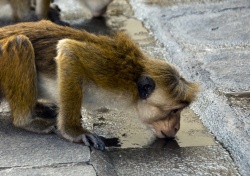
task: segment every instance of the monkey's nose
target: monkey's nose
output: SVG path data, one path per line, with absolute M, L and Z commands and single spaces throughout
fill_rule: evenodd
M 180 127 L 180 123 L 177 123 L 174 128 L 175 134 L 179 131 Z
M 175 126 L 174 130 L 175 134 L 179 131 L 180 128 L 176 128 Z

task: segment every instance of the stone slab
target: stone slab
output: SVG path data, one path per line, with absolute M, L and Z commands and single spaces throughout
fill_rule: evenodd
M 18 167 L 29 166 L 47 166 L 59 163 L 80 163 L 89 161 L 90 157 L 90 151 L 88 147 L 81 145 L 69 142 L 60 138 L 56 135 L 47 135 L 37 134 L 29 132 L 19 129 L 15 128 L 11 123 L 9 116 L 1 114 L 0 117 L 1 122 L 0 125 L 0 147 L 1 145 L 0 154 L 1 157 L 0 162 L 0 168 Z
M 3 176 L 47 176 L 52 176 L 50 175 L 57 176 L 65 176 L 69 175 L 74 176 L 97 176 L 93 167 L 89 165 L 72 165 L 68 164 L 70 165 L 60 165 L 48 167 L 30 167 L 32 168 L 26 167 L 16 168 L 12 168 L 1 170 L 0 171 L 0 175 Z
M 146 176 L 156 175 L 159 176 L 172 176 L 189 175 L 202 176 L 215 175 L 226 176 L 230 175 L 239 176 L 238 172 L 230 157 L 221 147 L 217 146 L 198 147 L 194 147 L 176 148 L 176 146 L 172 146 L 175 148 L 170 148 L 158 150 L 152 148 L 142 149 L 132 149 L 116 150 L 110 151 L 109 155 L 114 166 L 119 176 L 130 176 L 128 175 L 139 176 L 143 175 Z

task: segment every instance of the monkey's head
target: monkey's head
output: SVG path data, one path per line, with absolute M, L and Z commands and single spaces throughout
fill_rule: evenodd
M 160 62 L 160 65 L 149 65 L 146 72 L 148 74 L 142 74 L 137 82 L 138 96 L 139 97 L 137 105 L 137 109 L 140 117 L 145 124 L 152 128 L 158 138 L 173 138 L 180 129 L 180 117 L 181 111 L 191 103 L 195 98 L 198 91 L 198 87 L 196 83 L 189 82 L 182 78 L 174 67 L 164 62 Z M 159 69 L 151 69 L 156 66 Z

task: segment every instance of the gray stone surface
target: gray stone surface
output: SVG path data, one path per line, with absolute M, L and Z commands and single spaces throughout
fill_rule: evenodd
M 56 135 L 47 135 L 37 134 L 18 129 L 12 126 L 10 119 L 8 115 L 0 115 L 1 124 L 0 122 L 0 147 L 1 145 L 0 154 L 1 157 L 0 162 L 0 168 L 21 167 L 25 167 L 46 166 L 55 165 L 63 163 L 81 163 L 89 161 L 90 157 L 90 152 L 88 147 L 81 145 L 69 142 L 60 138 Z
M 114 166 L 117 171 L 118 175 L 125 176 L 133 175 L 134 176 L 150 176 L 154 175 L 161 176 L 181 176 L 189 175 L 202 176 L 215 175 L 226 176 L 230 175 L 235 176 L 239 175 L 230 157 L 224 150 L 224 149 L 218 146 L 202 147 L 193 147 L 179 148 L 175 148 L 171 148 L 163 149 L 159 150 L 154 148 L 140 149 L 130 149 L 118 150 L 110 151 L 109 155 Z
M 115 167 L 114 168 L 114 164 L 111 159 L 108 151 L 103 152 L 95 150 L 93 150 L 93 152 L 91 154 L 91 158 L 90 163 L 95 169 L 97 175 L 104 176 L 118 176 L 118 174 Z
M 28 167 L 16 168 L 12 168 L 1 170 L 0 171 L 0 175 L 3 176 L 48 176 L 96 176 L 96 173 L 93 167 L 85 164 L 79 165 L 65 164 L 61 164 L 61 165 L 46 167 Z
M 177 176 L 181 175 L 184 176 L 188 175 L 203 176 L 215 175 L 226 176 L 240 176 L 231 158 L 227 152 L 220 146 L 185 147 L 183 148 L 178 146 L 178 145 L 175 141 L 171 141 L 168 143 L 163 145 L 159 145 L 159 142 L 155 145 L 143 149 L 139 148 L 115 149 L 111 149 L 105 152 L 105 156 L 99 152 L 92 154 L 91 164 L 95 167 L 95 169 L 99 175 L 107 176 L 112 175 L 127 176 L 131 175 L 136 176 L 148 176 L 152 175 L 163 176 Z M 102 161 L 102 165 L 96 165 L 96 163 Z M 102 159 L 100 161 L 100 155 Z M 109 167 L 112 166 L 112 169 Z
M 235 92 L 250 91 L 250 73 L 249 44 L 250 24 L 248 19 L 250 14 L 250 2 L 245 0 L 235 1 L 207 1 L 200 3 L 198 0 L 193 3 L 187 0 L 179 1 L 167 1 L 173 3 L 162 3 L 165 1 L 155 0 L 150 1 L 138 0 L 132 0 L 130 1 L 135 12 L 135 16 L 142 20 L 166 49 L 167 55 L 167 60 L 178 66 L 185 76 L 201 83 L 202 89 L 198 101 L 191 106 L 206 125 L 221 143 L 229 150 L 243 175 L 248 175 L 250 171 L 250 154 L 249 150 L 250 142 L 250 129 L 250 118 L 249 97 L 237 98 L 228 97 L 228 93 Z

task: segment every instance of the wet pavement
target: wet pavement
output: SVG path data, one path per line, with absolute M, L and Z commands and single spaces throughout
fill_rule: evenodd
M 98 151 L 78 144 L 70 143 L 54 135 L 41 135 L 28 132 L 14 128 L 10 123 L 8 109 L 5 104 L 1 106 L 0 143 L 1 148 L 0 153 L 0 175 L 95 175 L 170 175 L 239 175 L 238 168 L 231 157 L 231 154 L 220 143 L 224 140 L 216 141 L 209 130 L 214 131 L 215 127 L 207 129 L 202 123 L 200 117 L 206 124 L 207 118 L 196 108 L 200 106 L 204 107 L 206 104 L 200 100 L 197 101 L 202 105 L 193 104 L 192 108 L 201 116 L 197 116 L 189 107 L 182 112 L 181 127 L 175 140 L 164 140 L 156 139 L 150 130 L 145 126 L 129 112 L 121 112 L 115 109 L 109 109 L 105 107 L 89 112 L 84 109 L 82 110 L 84 126 L 94 132 L 107 138 L 115 139 L 110 145 L 105 152 Z M 169 11 L 161 13 L 170 19 L 179 15 L 185 16 L 182 11 L 178 12 L 178 5 L 184 8 L 188 8 L 191 1 L 171 1 L 151 0 L 135 2 L 131 0 L 132 6 L 125 0 L 116 0 L 110 4 L 106 17 L 100 18 L 92 19 L 90 13 L 76 5 L 72 6 L 72 2 L 55 0 L 58 4 L 62 11 L 61 18 L 73 27 L 83 29 L 98 34 L 109 34 L 116 31 L 122 31 L 129 35 L 133 40 L 139 44 L 144 52 L 158 59 L 162 59 L 176 64 L 175 59 L 179 56 L 184 57 L 178 53 L 185 50 L 185 42 L 181 40 L 176 40 L 184 45 L 182 49 L 178 48 L 171 42 L 176 38 L 171 38 L 169 43 L 162 42 L 169 36 L 159 34 L 160 29 L 150 26 L 150 12 L 146 11 L 148 17 L 142 16 L 139 7 L 135 15 L 131 7 L 136 8 L 138 4 L 147 5 L 149 10 L 160 7 L 167 7 Z M 235 93 L 231 90 L 227 90 L 226 96 L 232 107 L 236 109 L 245 109 L 245 113 L 249 113 L 249 93 L 246 91 L 239 91 Z M 190 40 L 187 46 L 195 51 L 207 50 L 206 46 L 213 46 L 214 43 L 209 42 L 205 43 L 202 39 L 197 43 L 201 44 L 197 47 L 195 39 L 190 39 L 188 35 L 176 31 L 170 35 L 185 38 L 182 40 Z M 192 71 L 188 68 L 184 68 L 186 60 L 181 60 L 177 65 L 180 69 L 182 73 L 186 74 L 186 71 L 190 71 L 187 75 L 190 79 L 197 80 L 195 71 Z M 177 21 L 174 27 L 178 29 L 187 25 L 194 25 Z M 147 28 L 135 16 L 139 18 L 143 18 Z M 219 1 L 213 0 L 202 2 L 213 3 Z M 214 68 L 219 63 L 214 62 L 212 67 Z M 200 4 L 193 6 L 199 10 Z M 219 111 L 212 107 L 210 111 Z M 191 36 L 193 31 L 186 31 Z M 221 129 L 219 125 L 215 125 L 217 129 Z M 213 29 L 218 30 L 216 24 Z M 215 120 L 210 123 L 218 123 Z M 119 143 L 115 142 L 117 137 Z M 172 16 L 169 13 L 174 12 Z M 159 40 L 155 40 L 154 36 Z

